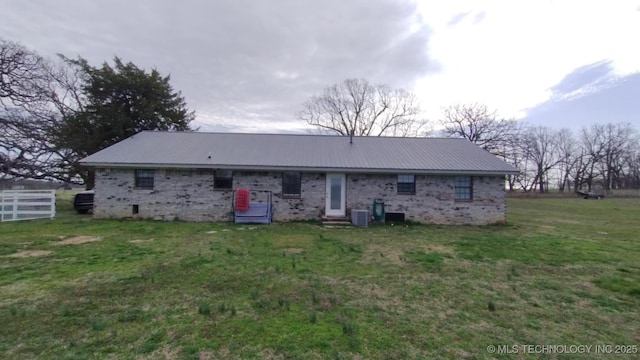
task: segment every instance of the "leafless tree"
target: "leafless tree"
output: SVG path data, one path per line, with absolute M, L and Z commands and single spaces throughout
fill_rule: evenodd
M 583 154 L 579 169 L 579 175 L 576 180 L 579 186 L 586 186 L 590 192 L 596 184 L 600 184 L 604 191 L 621 187 L 625 172 L 629 170 L 628 165 L 628 159 L 633 157 L 634 147 L 637 142 L 637 133 L 631 125 L 627 123 L 610 124 L 596 124 L 582 130 L 581 139 Z
M 535 172 L 535 177 L 533 181 L 534 185 L 538 185 L 539 192 L 546 192 L 545 185 L 549 183 L 549 171 L 555 167 L 561 160 L 558 155 L 558 144 L 559 132 L 547 127 L 539 126 L 528 128 L 524 136 L 522 145 L 526 158 L 530 160 L 533 164 Z
M 70 153 L 58 147 L 50 141 L 52 130 L 57 128 L 61 119 L 72 112 L 82 109 L 82 98 L 79 90 L 77 74 L 61 62 L 55 63 L 45 59 L 34 52 L 16 43 L 0 39 L 0 177 L 16 178 L 20 177 L 38 179 L 56 179 L 64 181 L 80 181 L 79 177 L 74 179 L 63 170 L 65 165 L 76 160 L 69 158 Z
M 635 146 L 625 159 L 625 161 L 627 172 L 625 179 L 625 188 L 633 188 L 637 189 L 640 188 L 640 150 L 637 145 L 638 143 L 637 141 Z
M 529 168 L 529 160 L 523 150 L 519 143 L 513 145 L 505 148 L 503 160 L 509 163 L 515 167 L 520 171 L 518 174 L 510 174 L 506 176 L 507 185 L 509 191 L 513 191 L 518 187 L 525 190 L 530 188 L 531 181 L 534 176 L 527 171 Z
M 556 144 L 558 163 L 558 190 L 564 192 L 567 185 L 571 191 L 571 184 L 570 177 L 578 163 L 580 154 L 578 147 L 572 132 L 568 129 L 561 129 L 557 134 L 557 146 Z
M 314 96 L 304 103 L 303 110 L 298 113 L 297 117 L 325 132 L 356 136 L 417 136 L 426 122 L 417 119 L 420 111 L 415 95 L 402 89 L 394 89 L 384 84 L 371 84 L 365 79 L 348 79 L 341 83 L 327 87 L 321 95 Z
M 588 128 L 583 128 L 580 135 L 580 144 L 581 152 L 576 170 L 575 179 L 575 184 L 576 190 L 583 190 L 592 191 L 598 176 L 597 169 L 596 167 L 601 160 L 602 155 L 601 142 L 599 139 L 599 134 Z
M 504 158 L 507 152 L 511 152 L 509 148 L 515 145 L 521 131 L 521 126 L 517 121 L 504 119 L 499 116 L 495 110 L 490 110 L 486 105 L 475 103 L 473 104 L 458 104 L 450 106 L 444 109 L 444 113 L 440 123 L 444 128 L 442 131 L 445 136 L 465 138 L 485 149 Z
M 47 74 L 45 62 L 43 58 L 20 45 L 14 42 L 6 41 L 0 38 L 0 105 L 4 108 L 10 106 L 21 107 L 27 104 L 32 104 L 44 100 L 45 94 L 44 90 L 47 86 Z
M 602 154 L 600 168 L 601 173 L 604 180 L 604 186 L 605 190 L 616 189 L 620 187 L 620 182 L 624 175 L 624 159 L 631 153 L 632 138 L 634 138 L 635 132 L 631 125 L 627 123 L 612 124 L 611 123 L 600 126 L 593 126 L 600 135 Z
M 40 107 L 45 100 L 45 89 L 47 85 L 47 72 L 45 68 L 45 61 L 41 57 L 16 43 L 0 39 L 0 177 L 14 177 L 27 176 L 37 178 L 42 175 L 38 168 L 47 152 L 39 141 L 43 136 L 41 125 L 31 114 L 29 110 Z

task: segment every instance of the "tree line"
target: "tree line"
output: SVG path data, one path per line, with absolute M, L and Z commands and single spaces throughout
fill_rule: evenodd
M 47 59 L 17 43 L 0 39 L 0 179 L 52 179 L 70 183 L 83 183 L 89 188 L 93 187 L 93 172 L 79 166 L 79 160 L 143 130 L 190 131 L 195 114 L 187 108 L 185 98 L 170 85 L 170 76 L 162 76 L 156 69 L 144 70 L 115 56 L 112 62 L 94 66 L 82 57 L 72 59 L 59 54 L 55 60 Z M 521 173 L 507 177 L 507 185 L 510 190 L 538 191 L 543 192 L 555 187 L 561 191 L 583 190 L 587 191 L 629 188 L 640 188 L 640 160 L 639 133 L 629 124 L 595 124 L 575 132 L 568 129 L 554 129 L 503 118 L 483 104 L 457 104 L 445 108 L 440 119 L 434 123 L 421 118 L 420 107 L 414 93 L 381 84 L 373 84 L 363 79 L 348 79 L 340 83 L 326 87 L 322 93 L 310 97 L 296 117 L 323 133 L 347 136 L 440 136 L 465 138 L 515 166 Z
M 313 96 L 303 106 L 304 110 L 298 113 L 298 118 L 326 133 L 362 136 L 436 136 L 465 138 L 499 157 L 516 167 L 521 173 L 507 177 L 508 190 L 516 190 L 545 192 L 552 188 L 562 191 L 607 191 L 613 189 L 640 188 L 640 137 L 636 129 L 629 123 L 618 123 L 596 124 L 583 128 L 576 133 L 569 129 L 556 129 L 503 118 L 495 111 L 482 104 L 456 104 L 445 108 L 434 129 L 426 120 L 420 118 L 420 109 L 413 94 L 402 90 L 395 90 L 384 84 L 373 84 L 361 79 L 349 79 L 341 83 L 327 87 L 321 95 Z
M 546 192 L 550 189 L 556 189 L 560 191 L 608 191 L 614 189 L 640 189 L 640 134 L 630 123 L 609 123 L 586 126 L 576 132 L 566 128 L 558 129 L 542 126 L 536 126 L 519 121 L 500 118 L 495 111 L 489 111 L 485 105 L 479 104 L 452 105 L 444 111 L 444 115 L 440 122 L 443 128 L 440 133 L 445 136 L 466 138 L 506 161 L 520 170 L 520 174 L 507 176 L 507 185 L 509 190 L 516 190 Z

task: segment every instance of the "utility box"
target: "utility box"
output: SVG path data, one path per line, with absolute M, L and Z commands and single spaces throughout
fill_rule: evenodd
M 385 222 L 405 222 L 405 213 L 395 213 L 391 212 L 393 213 L 385 213 Z
M 361 227 L 368 227 L 369 221 L 369 211 L 367 210 L 361 210 L 353 209 L 351 212 L 351 220 L 353 225 Z

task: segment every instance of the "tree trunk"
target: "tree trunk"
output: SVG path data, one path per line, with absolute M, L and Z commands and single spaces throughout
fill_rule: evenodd
M 543 170 L 540 168 L 538 168 L 539 178 L 539 191 L 540 193 L 544 193 L 544 177 Z

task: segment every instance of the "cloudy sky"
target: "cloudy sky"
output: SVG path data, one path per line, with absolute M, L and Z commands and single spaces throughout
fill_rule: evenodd
M 181 91 L 197 116 L 196 126 L 208 131 L 279 132 L 302 132 L 308 128 L 294 117 L 304 101 L 324 88 L 348 78 L 364 78 L 413 91 L 420 98 L 426 119 L 437 120 L 443 107 L 456 103 L 481 102 L 498 111 L 504 117 L 521 119 L 543 125 L 575 128 L 594 122 L 630 122 L 640 127 L 640 51 L 638 45 L 640 30 L 640 0 L 593 1 L 577 0 L 461 0 L 457 1 L 413 0 L 215 0 L 136 0 L 87 1 L 83 0 L 2 0 L 0 19 L 0 37 L 20 43 L 48 57 L 60 53 L 69 57 L 82 56 L 97 65 L 116 56 L 145 68 L 156 68 L 162 74 L 170 74 L 174 88 Z

